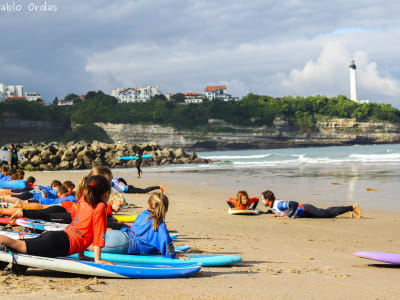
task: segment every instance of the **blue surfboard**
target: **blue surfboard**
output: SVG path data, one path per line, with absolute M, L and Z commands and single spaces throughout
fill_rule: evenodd
M 25 266 L 45 269 L 49 270 L 76 274 L 96 276 L 116 278 L 173 278 L 189 276 L 197 272 L 201 269 L 201 264 L 189 263 L 181 265 L 160 265 L 150 264 L 146 265 L 140 264 L 132 264 L 118 263 L 113 265 L 99 264 L 93 262 L 85 261 L 73 258 L 51 258 L 15 253 L 0 251 L 0 261 L 10 263 L 10 262 Z
M 117 158 L 120 160 L 136 160 L 137 158 L 137 156 L 135 155 L 133 156 L 127 156 Z M 147 155 L 142 155 L 142 159 L 144 159 L 152 157 L 152 154 L 145 154 Z
M 234 264 L 242 261 L 242 258 L 237 256 L 223 255 L 191 255 L 193 254 L 187 255 L 190 258 L 187 260 L 182 260 L 178 258 L 174 259 L 164 257 L 160 255 L 130 255 L 126 254 L 104 253 L 102 251 L 101 256 L 102 259 L 118 263 L 124 263 L 155 264 L 159 264 L 178 265 L 188 263 L 199 263 L 205 266 L 211 267 L 212 266 L 224 266 Z M 93 252 L 89 251 L 85 251 L 85 255 L 93 258 Z M 78 257 L 75 255 L 71 257 Z

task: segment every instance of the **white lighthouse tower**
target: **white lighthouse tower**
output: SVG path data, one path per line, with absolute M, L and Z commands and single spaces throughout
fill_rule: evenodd
M 354 101 L 357 101 L 357 97 L 356 78 L 356 67 L 355 62 L 356 61 L 352 60 L 349 67 L 350 75 L 350 99 Z

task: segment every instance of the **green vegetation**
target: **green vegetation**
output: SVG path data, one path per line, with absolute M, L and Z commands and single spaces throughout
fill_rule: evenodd
M 38 103 L 19 100 L 4 101 L 0 103 L 0 119 L 3 112 L 12 112 L 23 119 L 56 121 L 63 124 L 65 134 L 62 140 L 78 139 L 107 141 L 107 135 L 102 129 L 94 125 L 95 122 L 125 123 L 138 124 L 157 124 L 172 126 L 178 129 L 197 130 L 202 132 L 215 131 L 237 131 L 224 125 L 213 127 L 208 124 L 208 119 L 220 119 L 237 126 L 263 126 L 272 127 L 276 118 L 288 121 L 290 125 L 300 129 L 312 129 L 318 120 L 327 120 L 333 118 L 354 118 L 360 121 L 380 121 L 396 123 L 400 121 L 400 111 L 394 108 L 389 104 L 367 103 L 360 104 L 350 100 L 342 95 L 329 98 L 325 96 L 299 97 L 289 97 L 276 98 L 268 96 L 249 94 L 236 102 L 223 102 L 218 100 L 206 101 L 200 104 L 182 104 L 182 94 L 176 97 L 177 102 L 168 102 L 163 95 L 158 96 L 146 103 L 118 103 L 117 99 L 100 91 L 98 92 L 89 92 L 86 96 L 84 101 L 80 100 L 71 106 L 43 105 Z M 77 129 L 72 131 L 70 126 L 71 121 L 83 125 Z M 65 98 L 76 99 L 77 94 L 68 94 Z
M 350 100 L 341 95 L 329 98 L 325 96 L 301 97 L 288 97 L 276 98 L 251 94 L 247 95 L 237 102 L 208 101 L 200 104 L 194 104 L 184 105 L 166 101 L 163 97 L 157 97 L 146 103 L 127 103 L 119 104 L 115 98 L 99 92 L 97 95 L 75 106 L 71 117 L 72 121 L 83 124 L 88 124 L 96 122 L 127 123 L 135 124 L 140 123 L 170 125 L 178 129 L 208 129 L 208 118 L 221 119 L 232 124 L 242 126 L 272 126 L 274 119 L 278 117 L 289 122 L 297 128 L 311 128 L 315 126 L 316 121 L 332 118 L 354 118 L 360 121 L 372 120 L 377 121 L 400 122 L 400 111 L 394 108 L 389 104 L 367 103 L 360 104 Z

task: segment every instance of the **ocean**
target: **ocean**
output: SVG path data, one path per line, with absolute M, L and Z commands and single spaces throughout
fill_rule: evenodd
M 211 159 L 216 162 L 211 164 L 189 165 L 170 165 L 144 168 L 144 172 L 156 172 L 160 181 L 173 177 L 181 181 L 187 181 L 206 186 L 217 186 L 231 190 L 230 196 L 234 197 L 238 190 L 247 190 L 251 196 L 256 196 L 266 189 L 272 190 L 279 199 L 292 200 L 304 203 L 316 203 L 324 205 L 339 205 L 357 203 L 363 208 L 393 211 L 400 211 L 400 144 L 341 146 L 253 150 L 198 152 L 198 156 Z M 131 168 L 125 171 L 134 172 Z

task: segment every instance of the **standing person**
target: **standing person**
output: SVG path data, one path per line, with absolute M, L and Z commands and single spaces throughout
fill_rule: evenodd
M 11 153 L 10 169 L 12 170 L 13 168 L 14 165 L 16 170 L 17 168 L 18 170 L 18 155 L 16 147 L 15 148 L 14 144 L 12 144 L 9 146 L 9 150 Z
M 141 178 L 141 175 L 143 175 L 143 173 L 140 167 L 142 163 L 142 158 L 143 152 L 140 148 L 137 150 L 136 157 L 136 167 L 138 171 L 138 178 Z
M 68 256 L 79 252 L 79 259 L 92 260 L 85 256 L 83 251 L 92 243 L 94 250 L 94 263 L 111 264 L 113 263 L 101 259 L 101 249 L 105 246 L 104 237 L 107 225 L 106 210 L 106 203 L 110 194 L 111 186 L 109 180 L 99 174 L 85 178 L 82 192 L 82 196 L 77 212 L 70 225 L 63 231 L 48 231 L 35 238 L 23 240 L 15 240 L 5 236 L 0 236 L 0 251 L 7 251 L 9 247 L 14 251 L 25 254 L 48 257 Z
M 265 206 L 272 208 L 273 212 L 275 213 L 275 217 L 284 218 L 290 218 L 288 217 L 297 218 L 334 218 L 339 215 L 346 213 L 352 218 L 353 216 L 352 212 L 354 212 L 357 219 L 361 218 L 362 214 L 358 204 L 343 206 L 331 207 L 324 209 L 315 207 L 314 205 L 309 204 L 305 204 L 301 205 L 297 202 L 293 201 L 276 200 L 273 191 L 267 190 L 262 193 L 262 200 Z

